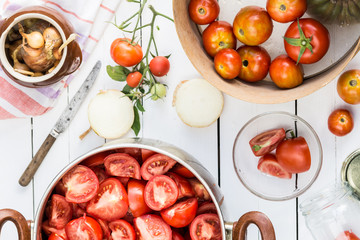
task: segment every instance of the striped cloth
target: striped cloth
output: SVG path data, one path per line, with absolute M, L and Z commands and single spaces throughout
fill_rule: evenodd
M 72 24 L 76 32 L 80 36 L 76 39 L 82 49 L 84 63 L 92 51 L 103 34 L 108 23 L 112 18 L 121 0 L 30 0 L 0 0 L 1 17 L 5 18 L 20 8 L 32 5 L 44 5 L 55 9 L 64 15 Z M 0 67 L 0 119 L 21 118 L 36 116 L 41 115 L 52 109 L 56 100 L 62 92 L 68 85 L 74 76 L 72 75 L 53 85 L 41 88 L 30 88 L 24 87 L 7 78 L 7 77 Z

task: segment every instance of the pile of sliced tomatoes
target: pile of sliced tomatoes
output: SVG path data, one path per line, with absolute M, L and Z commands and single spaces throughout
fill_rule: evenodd
M 220 222 L 216 207 L 207 191 L 198 179 L 194 177 L 193 173 L 168 156 L 144 149 L 130 148 L 125 148 L 110 152 L 102 152 L 88 158 L 68 171 L 57 184 L 47 204 L 42 223 L 43 239 L 58 240 L 133 240 L 137 239 L 148 240 L 174 240 L 190 239 L 194 240 L 207 239 L 218 240 L 222 239 Z

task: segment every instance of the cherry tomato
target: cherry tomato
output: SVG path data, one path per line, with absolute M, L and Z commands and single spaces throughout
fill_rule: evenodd
M 173 231 L 172 232 L 172 240 L 184 240 L 184 239 L 180 234 L 180 233 Z
M 72 217 L 72 209 L 70 204 L 66 201 L 65 197 L 62 196 L 57 194 L 53 194 L 51 198 L 49 212 L 49 226 L 54 227 L 57 229 L 63 229 L 68 222 L 69 222 Z
M 117 240 L 117 239 L 126 240 L 135 240 L 136 238 L 136 236 L 134 228 L 127 222 L 125 220 L 119 219 L 120 220 L 116 220 L 109 223 L 109 227 L 111 230 L 111 238 Z
M 94 198 L 89 202 L 87 206 L 86 211 L 89 215 L 102 219 L 106 221 L 112 221 L 121 218 L 125 216 L 129 206 L 128 197 L 126 191 L 124 187 L 120 182 L 120 181 L 114 178 L 108 178 L 100 184 L 99 190 Z
M 246 6 L 239 11 L 236 16 L 233 23 L 233 31 L 237 39 L 241 42 L 246 45 L 253 46 L 258 45 L 264 42 L 271 36 L 273 29 L 273 25 L 272 20 L 269 15 L 265 9 L 257 6 Z
M 339 95 L 346 103 L 353 104 L 359 104 L 360 102 L 360 70 L 355 69 L 353 70 L 349 70 L 341 74 L 341 75 L 338 80 L 337 85 L 337 91 Z
M 180 164 L 176 164 L 172 169 L 172 171 L 186 178 L 192 178 L 196 176 L 188 169 L 182 165 Z
M 133 88 L 137 87 L 139 84 L 142 78 L 142 74 L 140 72 L 136 71 L 136 72 L 129 73 L 127 77 L 126 78 L 127 85 Z
M 176 185 L 177 185 L 179 190 L 179 194 L 178 199 L 185 197 L 193 197 L 195 194 L 190 183 L 184 178 L 177 174 L 172 172 L 168 172 L 166 175 L 170 177 L 171 179 L 175 181 Z
M 64 238 L 59 235 L 55 233 L 53 233 L 49 236 L 48 240 L 65 240 L 65 238 Z
M 285 130 L 282 128 L 278 129 L 274 129 L 263 132 L 257 135 L 249 141 L 250 146 L 255 156 L 262 156 L 270 152 L 275 149 L 280 142 L 285 138 Z
M 290 58 L 291 58 L 298 63 L 307 64 L 315 63 L 321 59 L 327 52 L 329 48 L 330 44 L 330 36 L 328 30 L 319 22 L 313 19 L 309 18 L 304 18 L 297 21 L 294 21 L 288 28 L 285 34 L 284 41 L 285 49 Z M 300 33 L 300 29 L 303 33 L 303 37 Z M 300 54 L 302 49 L 304 50 L 303 54 Z
M 212 213 L 217 214 L 217 210 L 215 204 L 212 202 L 205 202 L 201 203 L 198 207 L 198 209 L 196 215 L 200 215 L 206 213 Z
M 241 66 L 241 58 L 239 54 L 233 49 L 222 49 L 215 55 L 214 62 L 215 68 L 217 72 L 222 78 L 227 79 L 233 79 L 239 75 L 240 74 Z
M 65 228 L 66 234 L 69 240 L 102 240 L 103 235 L 101 227 L 97 221 L 90 217 L 84 216 L 79 218 L 78 218 L 71 221 L 67 224 Z
M 151 73 L 156 76 L 160 77 L 164 76 L 169 72 L 170 68 L 170 63 L 168 59 L 166 57 L 162 56 L 157 56 L 151 60 L 149 66 Z
M 124 153 L 115 153 L 107 156 L 104 161 L 104 164 L 107 174 L 114 176 L 127 177 L 129 177 L 137 179 L 141 179 L 140 170 L 140 165 L 136 159 L 129 155 Z
M 343 136 L 351 132 L 353 128 L 354 124 L 352 115 L 348 110 L 344 109 L 338 109 L 333 111 L 330 115 L 328 119 L 328 127 L 331 133 L 332 132 L 334 135 L 339 136 Z
M 155 154 L 156 154 L 156 152 L 149 150 L 145 149 L 141 149 L 142 161 L 143 162 L 147 160 L 145 159 L 147 159 L 151 156 Z
M 188 179 L 188 180 L 192 187 L 196 197 L 199 199 L 205 200 L 209 200 L 211 199 L 210 195 L 203 184 L 197 179 L 195 178 L 190 178 L 192 179 Z
M 140 170 L 142 178 L 145 180 L 149 180 L 152 176 L 157 175 L 161 175 L 165 173 L 176 164 L 176 161 L 169 157 L 165 155 L 161 154 L 155 154 L 148 158 L 142 165 Z
M 281 166 L 277 160 L 275 155 L 270 153 L 268 153 L 266 154 L 260 158 L 257 168 L 262 172 L 268 175 L 280 178 L 289 179 L 293 178 L 292 177 L 292 174 L 288 172 Z
M 206 213 L 208 214 L 202 214 L 197 216 L 192 222 L 189 229 L 190 231 L 190 235 L 192 240 L 199 240 L 206 239 L 217 240 L 221 240 L 222 238 L 220 221 L 218 215 L 216 214 Z
M 106 152 L 100 152 L 85 159 L 81 164 L 86 166 L 88 167 L 92 167 L 100 165 L 102 165 L 104 162 L 105 157 L 110 153 Z
M 128 186 L 127 187 L 128 191 L 129 207 L 131 212 L 134 217 L 138 217 L 152 211 L 146 204 L 144 198 L 144 191 L 146 183 L 147 182 L 132 179 L 128 182 Z
M 179 192 L 178 188 L 174 180 L 167 176 L 163 175 L 157 175 L 150 178 L 145 187 L 144 192 L 144 198 L 146 203 L 148 207 L 155 211 L 159 211 L 168 207 L 174 204 L 178 198 Z
M 210 24 L 203 32 L 202 38 L 205 51 L 212 57 L 213 57 L 222 49 L 230 48 L 235 50 L 236 46 L 236 39 L 234 34 L 233 33 L 232 27 L 228 22 L 222 21 L 215 21 Z
M 190 224 L 195 217 L 198 206 L 198 202 L 196 198 L 189 198 L 189 199 L 179 202 L 166 209 L 165 209 L 160 212 L 161 216 L 166 223 L 173 227 L 177 228 L 181 228 L 186 226 Z
M 250 82 L 254 82 L 259 81 L 265 78 L 268 72 L 269 66 L 270 66 L 271 58 L 267 51 L 263 47 L 257 46 L 249 46 L 243 45 L 237 49 L 242 61 L 240 74 L 238 75 L 240 79 Z
M 305 138 L 300 136 L 300 137 L 293 138 L 287 139 L 279 143 L 276 149 L 276 158 L 280 165 L 287 171 L 291 173 L 299 173 L 304 172 L 310 169 L 311 163 L 311 156 L 309 148 Z
M 131 39 L 125 38 L 118 38 L 113 41 L 110 48 L 110 53 L 113 60 L 118 64 L 125 67 L 130 67 L 137 64 L 142 60 L 143 54 L 141 46 L 136 43 L 135 42 L 131 43 Z
M 197 24 L 202 25 L 210 24 L 211 22 L 215 21 L 219 14 L 220 10 L 219 3 L 215 0 L 191 0 L 188 6 L 188 10 L 191 20 Z
M 337 240 L 360 240 L 360 238 L 356 236 L 353 232 L 349 231 L 345 231 L 339 235 L 336 239 Z
M 150 214 L 146 214 L 148 215 L 143 215 L 134 219 L 135 230 L 139 238 L 137 239 L 141 239 L 162 240 L 171 240 L 172 238 L 172 231 L 169 225 L 160 217 L 156 215 Z
M 306 12 L 307 8 L 307 1 L 305 0 L 267 0 L 266 8 L 268 12 L 272 19 L 276 21 L 281 23 L 285 23 L 293 21 L 302 16 Z
M 269 69 L 269 73 L 272 80 L 279 88 L 287 89 L 289 88 L 293 88 L 299 85 L 303 82 L 303 72 L 301 64 L 296 64 L 296 62 L 285 54 L 284 54 L 275 58 L 272 62 Z
M 70 170 L 62 179 L 64 185 L 66 189 L 65 197 L 68 202 L 79 203 L 86 202 L 93 198 L 96 194 L 98 190 L 99 186 L 99 182 L 97 177 L 95 173 L 89 168 L 81 165 L 77 165 Z

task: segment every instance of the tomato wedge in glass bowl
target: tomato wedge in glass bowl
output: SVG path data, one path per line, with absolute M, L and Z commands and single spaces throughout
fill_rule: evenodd
M 69 222 L 72 217 L 72 208 L 70 204 L 66 201 L 65 197 L 62 196 L 57 194 L 53 194 L 50 202 L 49 211 L 49 226 L 54 227 L 57 229 L 63 229 L 68 222 Z
M 194 218 L 195 218 L 198 206 L 198 202 L 196 198 L 189 198 L 189 199 L 179 202 L 166 209 L 162 210 L 160 213 L 163 220 L 171 226 L 176 228 L 180 228 L 185 227 L 191 223 Z
M 277 160 L 275 155 L 270 153 L 268 153 L 261 157 L 258 163 L 258 164 L 257 168 L 262 172 L 268 175 L 269 175 L 280 178 L 286 179 L 290 179 L 292 178 L 292 174 L 287 171 L 281 166 Z
M 133 157 L 128 154 L 124 153 L 115 153 L 107 156 L 104 161 L 104 164 L 107 174 L 114 176 L 125 177 L 129 177 L 141 180 L 140 170 L 140 166 L 137 160 Z
M 255 156 L 262 156 L 270 152 L 275 149 L 280 142 L 285 138 L 286 134 L 284 129 L 282 128 L 278 128 L 280 129 L 275 129 L 269 130 L 259 134 L 252 138 L 249 142 L 251 149 L 253 152 Z
M 138 235 L 138 239 L 150 240 L 172 240 L 172 231 L 169 225 L 160 217 L 156 215 L 150 214 L 146 214 L 148 215 L 143 215 L 134 219 L 135 230 L 137 235 Z
M 127 187 L 128 191 L 129 207 L 131 212 L 134 217 L 138 217 L 152 211 L 146 204 L 144 198 L 144 191 L 146 183 L 145 181 L 135 180 L 136 179 L 131 179 L 128 183 Z
M 190 235 L 192 240 L 199 240 L 206 239 L 217 240 L 221 240 L 222 238 L 220 221 L 218 215 L 216 214 L 206 213 L 208 214 L 202 214 L 197 216 L 192 222 L 189 229 L 190 231 Z
M 68 240 L 101 240 L 103 239 L 103 235 L 101 227 L 97 221 L 90 217 L 84 216 L 79 218 L 78 218 L 71 221 L 66 225 L 65 229 Z
M 155 154 L 150 157 L 142 164 L 141 169 L 141 175 L 144 180 L 148 180 L 153 176 L 157 175 L 161 175 L 169 171 L 176 163 L 176 161 L 169 157 L 165 155 L 161 154 Z
M 109 223 L 109 227 L 111 231 L 111 235 L 112 239 L 117 240 L 117 239 L 126 240 L 135 240 L 136 238 L 135 230 L 134 229 L 131 225 L 131 224 L 124 220 L 120 219 Z

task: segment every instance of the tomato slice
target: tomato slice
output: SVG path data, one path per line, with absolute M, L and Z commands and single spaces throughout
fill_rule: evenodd
M 178 199 L 185 197 L 194 197 L 195 195 L 190 183 L 184 178 L 177 174 L 172 172 L 168 172 L 166 175 L 173 179 L 177 185 L 179 190 L 179 194 Z
M 195 178 L 190 178 L 192 179 L 188 179 L 188 180 L 191 185 L 196 197 L 203 200 L 207 200 L 206 201 L 211 199 L 210 195 L 203 184 L 197 179 Z
M 349 231 L 345 231 L 339 235 L 336 239 L 337 240 L 360 240 L 360 238 L 357 237 L 353 232 Z
M 85 211 L 82 207 L 79 206 L 79 204 L 73 203 L 71 203 L 72 213 L 73 213 L 72 217 L 74 218 L 78 218 L 84 215 Z M 86 210 L 86 207 L 85 208 Z
M 149 150 L 145 149 L 141 149 L 142 159 L 143 162 L 151 156 L 155 154 L 156 154 L 156 152 Z
M 109 155 L 109 152 L 101 152 L 87 158 L 81 162 L 81 165 L 84 165 L 90 168 L 96 166 L 102 165 L 106 156 Z
M 125 216 L 128 209 L 128 197 L 126 191 L 124 187 L 120 182 L 120 181 L 114 178 L 108 178 L 100 184 L 99 190 L 94 198 L 89 202 L 87 206 L 86 211 L 88 213 L 92 216 L 102 219 L 106 221 L 113 221 L 121 218 Z
M 63 238 L 63 239 L 67 239 L 66 232 L 65 233 L 65 228 L 60 229 L 56 229 L 56 228 L 50 226 L 49 224 L 49 220 L 47 220 L 42 223 L 41 228 L 46 235 L 50 235 L 54 233 L 59 236 Z
M 156 215 L 150 214 L 146 214 L 148 215 L 143 215 L 134 219 L 134 223 L 136 232 L 139 238 L 137 239 L 152 240 L 171 240 L 172 238 L 172 231 L 169 225 L 160 217 Z
M 150 157 L 145 161 L 141 167 L 141 175 L 144 180 L 148 180 L 153 176 L 157 175 L 161 175 L 165 173 L 176 164 L 176 161 L 169 157 L 165 155 L 161 154 L 155 154 Z
M 208 214 L 202 214 L 197 216 L 192 222 L 189 229 L 190 231 L 190 235 L 192 240 L 202 240 L 206 239 L 210 240 L 221 240 L 222 238 L 220 221 L 218 215 L 216 214 L 206 213 Z
M 53 194 L 50 202 L 49 221 L 49 226 L 54 227 L 57 229 L 63 229 L 68 222 L 69 222 L 72 217 L 72 209 L 70 204 L 66 201 L 65 197 L 62 196 L 57 194 Z
M 198 207 L 198 202 L 196 198 L 189 198 L 189 199 L 179 202 L 166 209 L 162 210 L 160 213 L 164 221 L 170 225 L 171 226 L 177 228 L 181 228 L 186 226 L 190 224 L 193 219 L 195 218 L 197 209 Z
M 192 172 L 182 165 L 178 163 L 172 168 L 172 171 L 186 178 L 192 178 L 196 176 L 192 173 Z
M 255 156 L 262 156 L 270 152 L 275 149 L 280 142 L 285 138 L 285 131 L 282 127 L 278 129 L 272 129 L 257 135 L 249 141 L 250 146 Z
M 103 235 L 101 227 L 97 221 L 90 217 L 84 216 L 79 218 L 78 218 L 71 221 L 67 224 L 65 228 L 66 234 L 69 240 L 102 240 Z
M 135 230 L 134 229 L 127 221 L 120 219 L 112 222 L 110 222 L 109 227 L 111 230 L 111 237 L 115 240 L 135 240 L 136 238 Z
M 115 153 L 107 156 L 104 161 L 105 168 L 107 172 L 107 174 L 114 176 L 125 177 L 129 177 L 137 179 L 141 179 L 140 170 L 140 166 L 137 160 L 129 155 L 130 154 L 122 153 Z
M 144 191 L 146 183 L 147 182 L 132 179 L 128 182 L 128 186 L 127 187 L 128 191 L 129 207 L 131 212 L 134 217 L 138 217 L 152 211 L 146 204 L 144 198 Z
M 65 197 L 68 202 L 79 203 L 86 202 L 93 198 L 96 194 L 98 190 L 99 186 L 99 182 L 97 177 L 95 173 L 89 168 L 81 165 L 77 165 L 70 170 L 62 179 L 64 185 L 66 189 Z
M 173 231 L 172 232 L 172 240 L 184 240 L 184 239 L 180 233 Z
M 165 175 L 156 175 L 151 178 L 147 183 L 144 190 L 144 198 L 146 203 L 148 207 L 156 211 L 159 211 L 168 207 L 174 204 L 178 198 L 179 192 L 178 188 L 175 182 L 169 177 Z
M 212 213 L 217 214 L 217 210 L 215 204 L 212 202 L 204 202 L 202 203 L 201 203 L 198 207 L 196 215 L 200 215 L 206 213 Z
M 120 148 L 115 150 L 118 153 L 124 153 L 129 155 L 136 159 L 139 163 L 140 161 L 141 163 L 142 157 L 141 149 L 139 148 Z
M 275 155 L 270 153 L 268 153 L 261 157 L 258 163 L 257 169 L 268 175 L 274 176 L 275 177 L 287 179 L 291 179 L 292 178 L 292 174 L 288 172 L 281 166 L 277 160 Z
M 102 168 L 98 166 L 94 167 L 89 168 L 96 174 L 96 175 L 98 179 L 99 183 L 99 184 L 107 178 L 108 178 L 108 176 L 103 168 Z
M 101 219 L 97 219 L 98 222 L 101 227 L 101 228 L 103 232 L 103 240 L 112 240 L 111 235 L 110 229 L 107 221 L 105 221 Z

